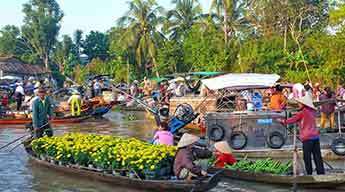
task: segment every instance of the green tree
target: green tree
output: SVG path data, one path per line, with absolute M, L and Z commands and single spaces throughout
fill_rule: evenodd
M 283 72 L 289 68 L 289 67 L 284 49 L 283 37 L 279 35 L 273 35 L 271 36 L 264 36 L 259 38 L 255 38 L 247 39 L 242 43 L 240 50 L 240 55 L 241 60 L 238 62 L 239 68 L 235 71 L 240 72 L 269 73 L 274 73 L 283 74 Z M 289 46 L 292 46 L 290 41 Z
M 171 39 L 176 40 L 183 40 L 183 38 L 188 31 L 194 23 L 195 23 L 200 19 L 202 12 L 202 8 L 200 4 L 197 0 L 173 0 L 172 2 L 175 6 L 176 7 L 172 10 L 168 11 L 167 15 L 167 19 L 168 21 L 166 25 L 168 29 L 168 35 L 169 33 Z
M 23 11 L 25 15 L 24 20 L 24 24 L 22 27 L 22 33 L 23 37 L 30 45 L 35 51 L 37 55 L 41 58 L 47 69 L 49 68 L 50 56 L 52 50 L 54 46 L 57 41 L 57 37 L 60 29 L 60 23 L 63 17 L 63 14 L 58 4 L 55 0 L 31 0 L 24 5 Z
M 63 38 L 62 42 L 58 42 L 54 51 L 53 57 L 53 61 L 57 64 L 58 64 L 60 73 L 65 74 L 66 74 L 66 72 L 71 70 L 71 66 L 69 64 L 70 54 L 73 54 L 73 50 L 74 46 L 72 39 L 69 36 L 65 35 L 61 38 Z
M 211 0 L 211 2 L 210 15 L 212 12 L 212 10 L 215 10 L 219 21 L 221 21 L 224 34 L 224 40 L 226 44 L 237 35 L 245 28 L 249 28 L 249 23 L 246 17 L 247 15 L 248 0 Z
M 237 54 L 235 52 L 229 53 L 224 41 L 222 34 L 218 31 L 215 25 L 210 25 L 209 27 L 205 28 L 200 25 L 194 25 L 191 29 L 185 40 L 183 46 L 184 56 L 184 62 L 186 66 L 189 70 L 198 71 L 222 71 L 229 70 L 233 62 L 237 61 L 233 56 Z
M 133 49 L 133 51 L 129 50 L 128 53 L 134 53 L 137 66 L 138 77 L 141 77 L 149 72 L 147 69 L 152 67 L 156 67 L 156 50 L 163 36 L 157 29 L 158 25 L 163 22 L 163 18 L 159 17 L 159 12 L 162 11 L 162 7 L 158 6 L 155 0 L 134 0 L 129 3 L 130 10 L 122 17 L 118 21 L 119 26 L 126 29 L 122 37 L 122 44 L 126 46 L 129 49 Z
M 13 55 L 11 56 L 17 55 L 18 51 L 17 49 L 18 43 L 20 36 L 20 30 L 16 26 L 8 25 L 7 25 L 0 30 L 0 55 L 3 55 L 8 56 Z
M 103 60 L 105 60 L 107 59 L 109 55 L 108 53 L 109 43 L 107 34 L 96 31 L 91 31 L 86 37 L 84 42 L 83 45 L 84 52 L 89 58 L 91 60 L 95 58 L 99 58 Z
M 176 41 L 172 40 L 170 41 L 165 41 L 163 45 L 157 52 L 158 52 L 157 59 L 158 64 L 156 69 L 159 73 L 164 75 L 167 74 L 182 72 L 187 71 L 188 69 L 184 64 L 183 60 L 184 56 L 182 47 L 180 43 Z

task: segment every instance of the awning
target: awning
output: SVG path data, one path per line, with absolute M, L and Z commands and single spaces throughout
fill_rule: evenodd
M 21 77 L 13 76 L 7 75 L 9 76 L 4 76 L 0 78 L 2 80 L 22 80 L 22 78 Z
M 213 78 L 202 80 L 202 83 L 207 87 L 212 90 L 216 90 L 230 88 L 235 88 L 242 87 L 240 88 L 259 87 L 272 87 L 280 78 L 280 76 L 276 74 L 266 74 L 246 73 L 232 73 L 224 75 Z
M 224 72 L 193 72 L 189 73 L 189 75 L 193 75 L 206 76 L 215 76 L 225 74 Z

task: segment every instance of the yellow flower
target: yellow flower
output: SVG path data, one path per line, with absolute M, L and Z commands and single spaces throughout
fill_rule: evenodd
M 151 170 L 154 170 L 155 168 L 154 164 L 153 166 L 152 164 L 150 167 Z

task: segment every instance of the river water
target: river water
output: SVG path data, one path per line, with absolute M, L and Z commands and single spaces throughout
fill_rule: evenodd
M 0 151 L 0 191 L 3 192 L 112 192 L 135 192 L 135 190 L 126 189 L 83 178 L 75 177 L 33 164 L 29 160 L 22 146 L 21 146 L 10 152 L 11 147 Z M 110 134 L 124 136 L 131 136 L 146 140 L 151 137 L 154 126 L 151 121 L 145 119 L 145 114 L 141 112 L 130 112 L 124 113 L 116 112 L 112 112 L 106 115 L 105 119 L 88 121 L 77 125 L 54 126 L 55 134 L 62 134 L 66 132 L 78 132 L 104 134 Z M 289 187 L 275 186 L 241 181 L 229 180 L 224 180 L 218 184 L 216 188 L 211 191 L 216 192 L 224 192 L 228 191 L 241 192 L 286 192 L 291 191 Z M 0 147 L 16 138 L 20 137 L 26 133 L 22 126 L 10 126 L 0 125 Z M 123 119 L 129 114 L 133 114 L 138 118 L 134 121 L 127 121 Z M 332 191 L 330 190 L 298 190 L 307 192 L 322 191 Z M 343 162 L 336 162 L 340 167 L 344 166 Z

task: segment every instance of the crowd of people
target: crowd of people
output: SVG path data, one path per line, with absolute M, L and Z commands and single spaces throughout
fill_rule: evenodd
M 35 79 L 31 77 L 27 79 L 22 81 L 21 80 L 17 80 L 14 82 L 2 82 L 1 84 L 4 90 L 5 87 L 7 91 L 1 91 L 0 100 L 1 98 L 1 104 L 2 110 L 14 110 L 18 112 L 27 109 L 31 109 L 31 105 L 33 100 L 37 96 L 39 88 L 50 88 L 55 85 L 54 84 L 55 81 L 49 80 L 48 78 L 42 79 Z M 14 109 L 10 108 L 11 101 L 14 101 L 16 105 Z
M 335 128 L 335 109 L 345 104 L 345 88 L 339 85 L 335 92 L 329 87 L 322 87 L 321 83 L 312 84 L 308 82 L 304 84 L 284 85 L 278 84 L 271 88 L 262 90 L 258 89 L 238 91 L 235 98 L 235 110 L 240 111 L 256 111 L 269 110 L 275 112 L 280 112 L 287 109 L 289 100 L 297 101 L 299 107 L 299 111 L 291 117 L 287 119 L 277 120 L 284 125 L 298 123 L 300 131 L 300 138 L 303 144 L 303 157 L 305 164 L 307 174 L 312 174 L 312 155 L 315 162 L 317 174 L 325 174 L 320 148 L 320 132 L 317 128 L 316 113 L 319 109 L 321 118 L 320 127 L 325 129 L 328 123 L 330 128 Z M 134 104 L 134 99 L 143 98 L 151 108 L 162 109 L 162 106 L 169 106 L 171 97 L 182 97 L 191 94 L 206 97 L 212 92 L 202 84 L 197 91 L 191 89 L 187 83 L 185 78 L 177 78 L 173 80 L 164 80 L 159 83 L 156 83 L 146 78 L 141 82 L 135 80 L 127 85 L 123 80 L 115 87 L 122 90 L 117 96 L 117 101 L 130 105 Z M 199 159 L 214 157 L 215 159 L 214 166 L 221 168 L 228 164 L 232 164 L 236 163 L 236 158 L 232 155 L 232 151 L 227 142 L 217 142 L 212 144 L 213 150 L 198 146 L 199 137 L 185 133 L 177 144 L 178 150 L 174 161 L 173 170 L 176 177 L 180 179 L 190 179 L 194 177 L 207 175 L 207 169 L 204 168 L 202 161 L 196 161 Z M 46 95 L 46 90 L 42 87 L 50 83 L 47 81 L 38 81 L 28 80 L 24 82 L 16 81 L 13 93 L 13 97 L 16 103 L 16 111 L 22 110 L 23 101 L 26 96 L 31 95 L 35 98 L 31 102 L 34 137 L 38 138 L 42 136 L 44 132 L 49 136 L 53 134 L 48 122 L 48 118 L 53 116 L 51 101 Z M 168 118 L 161 120 L 158 128 L 155 133 L 153 139 L 153 144 L 174 145 L 174 135 L 169 131 Z M 72 93 L 71 97 L 67 101 L 71 107 L 71 112 L 72 116 L 80 116 L 83 97 L 77 91 Z M 91 98 L 103 95 L 101 91 L 105 88 L 104 81 L 95 79 L 89 84 L 90 96 Z M 1 103 L 2 107 L 8 107 L 10 95 L 5 94 L 1 96 Z M 317 108 L 313 102 L 318 102 L 321 104 Z

